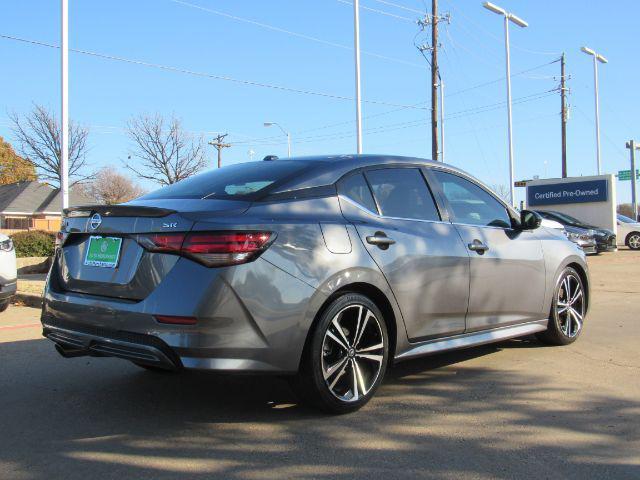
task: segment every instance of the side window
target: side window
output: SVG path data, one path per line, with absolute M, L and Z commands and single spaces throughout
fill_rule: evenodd
M 440 217 L 432 195 L 420 171 L 414 168 L 390 168 L 367 171 L 365 175 L 371 186 L 382 215 L 392 217 L 439 221 Z
M 344 179 L 339 186 L 339 192 L 354 202 L 375 213 L 377 213 L 377 209 L 369 188 L 362 174 L 355 174 Z
M 456 175 L 433 169 L 433 174 L 440 184 L 443 193 L 447 200 L 451 210 L 452 221 L 459 223 L 507 228 L 511 228 L 511 219 L 505 207 L 489 193 L 474 183 Z

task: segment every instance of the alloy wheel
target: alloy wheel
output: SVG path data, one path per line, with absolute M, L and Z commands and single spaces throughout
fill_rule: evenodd
M 581 281 L 572 272 L 564 277 L 556 293 L 556 299 L 555 316 L 559 328 L 566 337 L 571 338 L 576 337 L 581 330 L 585 311 L 585 299 Z
M 326 385 L 333 396 L 342 401 L 349 402 L 355 402 L 367 395 L 376 382 L 383 367 L 385 347 L 385 341 L 379 321 L 372 311 L 362 305 L 354 304 L 346 307 L 336 314 L 331 321 L 324 335 L 321 357 L 322 372 Z
M 634 234 L 629 237 L 628 243 L 630 248 L 635 249 L 640 249 L 640 235 L 636 234 Z

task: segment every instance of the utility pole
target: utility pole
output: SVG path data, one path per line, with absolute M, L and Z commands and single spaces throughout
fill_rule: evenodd
M 626 143 L 626 148 L 630 149 L 630 158 L 631 180 L 632 205 L 633 211 L 633 219 L 636 220 L 638 219 L 637 190 L 636 192 L 636 178 L 635 155 L 635 150 L 640 149 L 640 145 L 636 145 L 635 140 L 631 140 Z
M 417 22 L 423 32 L 427 26 L 431 26 L 431 45 L 424 43 L 420 45 L 415 44 L 417 48 L 430 65 L 431 69 L 430 91 L 431 97 L 431 141 L 432 151 L 431 158 L 436 161 L 444 161 L 444 127 L 443 123 L 444 99 L 444 84 L 439 70 L 438 61 L 438 26 L 439 22 L 444 21 L 450 24 L 450 14 L 438 15 L 438 4 L 437 0 L 432 0 L 432 14 L 427 14 Z M 440 115 L 438 115 L 438 101 L 440 101 Z M 431 58 L 429 59 L 426 54 L 428 50 L 431 54 Z M 440 119 L 440 126 L 438 123 Z
M 566 85 L 565 62 L 565 53 L 563 52 L 560 60 L 561 64 L 561 82 L 560 86 L 561 98 L 561 121 L 562 155 L 562 178 L 566 178 L 568 176 L 567 169 L 567 125 L 568 115 L 566 97 L 567 90 Z
M 431 127 L 432 149 L 432 158 L 437 161 L 439 156 L 438 135 L 438 75 L 439 77 L 438 65 L 438 0 L 432 0 L 431 31 L 432 29 L 431 42 L 432 46 L 431 53 Z
M 224 148 L 228 148 L 232 146 L 232 145 L 228 143 L 224 143 L 223 141 L 229 134 L 217 134 L 215 141 L 209 142 L 209 145 L 212 145 L 217 151 L 217 168 L 221 168 L 222 164 L 222 151 Z

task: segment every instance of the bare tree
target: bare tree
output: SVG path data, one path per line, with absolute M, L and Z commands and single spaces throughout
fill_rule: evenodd
M 97 172 L 94 178 L 87 182 L 84 186 L 85 191 L 87 195 L 94 199 L 99 203 L 108 205 L 126 202 L 136 198 L 146 193 L 142 187 L 112 167 L 106 167 Z
M 15 113 L 8 114 L 12 124 L 12 129 L 17 141 L 19 153 L 34 165 L 38 173 L 39 178 L 59 187 L 61 183 L 61 126 L 54 115 L 44 107 L 36 104 L 30 113 L 21 118 Z M 69 128 L 69 172 L 70 186 L 91 177 L 83 172 L 87 166 L 86 156 L 88 152 L 88 129 L 70 121 Z
M 510 191 L 507 185 L 501 184 L 494 184 L 491 188 L 496 195 L 498 195 L 502 200 L 508 204 L 511 204 L 510 193 Z
M 129 169 L 141 178 L 153 181 L 162 185 L 170 185 L 193 175 L 206 166 L 205 145 L 202 138 L 189 139 L 189 135 L 183 130 L 180 120 L 173 116 L 167 121 L 158 114 L 153 116 L 141 116 L 131 119 L 127 126 L 127 132 L 134 146 L 125 165 Z M 134 164 L 133 159 L 139 160 Z

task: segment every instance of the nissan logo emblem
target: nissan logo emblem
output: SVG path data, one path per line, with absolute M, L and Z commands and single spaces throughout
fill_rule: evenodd
M 91 216 L 89 224 L 91 229 L 94 230 L 96 229 L 101 225 L 102 221 L 100 214 L 96 213 Z

